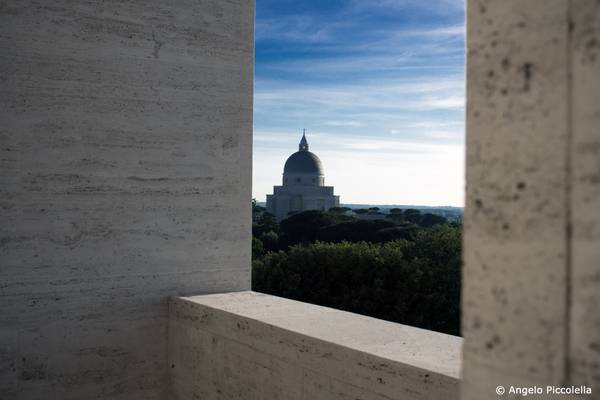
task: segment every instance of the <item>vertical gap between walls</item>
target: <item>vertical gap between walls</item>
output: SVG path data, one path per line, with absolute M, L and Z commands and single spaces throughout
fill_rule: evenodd
M 565 317 L 563 376 L 564 386 L 568 385 L 571 379 L 570 351 L 571 345 L 571 324 L 572 302 L 572 230 L 572 181 L 573 177 L 572 164 L 572 147 L 574 138 L 573 117 L 573 61 L 572 38 L 575 27 L 572 15 L 573 0 L 567 0 L 567 7 L 566 69 L 567 87 L 566 125 L 567 133 L 565 163 L 565 178 L 566 182 L 565 189 L 565 232 L 566 236 L 565 257 L 566 276 L 565 277 L 566 284 Z

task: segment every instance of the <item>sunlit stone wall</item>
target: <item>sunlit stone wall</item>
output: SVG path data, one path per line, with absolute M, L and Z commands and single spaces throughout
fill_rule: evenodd
M 0 399 L 163 399 L 167 389 L 167 296 L 241 290 L 250 288 L 250 211 L 254 1 L 248 0 L 210 0 L 50 1 L 8 0 L 0 3 L 0 214 Z
M 465 214 L 465 235 L 463 304 L 464 362 L 463 400 L 493 398 L 496 386 L 569 385 L 588 385 L 598 397 L 600 391 L 600 183 L 600 2 L 593 0 L 469 0 L 468 4 L 467 31 L 468 52 L 467 75 L 467 200 Z
M 461 338 L 319 306 L 254 292 L 242 292 L 172 299 L 170 310 L 169 343 L 169 367 L 173 399 L 217 399 L 222 400 L 253 399 L 278 400 L 458 400 L 461 345 Z

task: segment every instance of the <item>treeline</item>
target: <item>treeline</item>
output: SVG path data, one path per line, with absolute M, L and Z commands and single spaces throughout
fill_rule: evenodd
M 347 216 L 345 210 L 309 211 L 294 214 L 280 223 L 258 206 L 254 205 L 253 242 L 253 290 L 316 304 L 332 307 L 410 325 L 457 335 L 459 331 L 460 280 L 461 260 L 461 230 L 459 225 L 448 222 L 437 215 L 435 221 L 417 211 L 401 210 L 391 213 L 388 219 L 362 220 Z

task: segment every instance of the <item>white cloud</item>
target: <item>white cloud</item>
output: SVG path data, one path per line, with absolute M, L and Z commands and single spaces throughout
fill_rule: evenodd
M 271 57 L 274 49 L 267 47 L 270 52 L 262 61 L 258 58 L 255 98 L 254 196 L 261 200 L 280 182 L 284 161 L 297 148 L 302 128 L 306 126 L 310 147 L 324 162 L 327 183 L 334 185 L 343 202 L 445 205 L 462 205 L 464 180 L 464 66 L 464 25 L 460 23 L 464 1 L 460 0 L 351 0 L 340 14 L 325 21 L 317 15 L 296 15 L 257 20 L 257 43 L 271 41 L 289 49 L 291 57 Z M 428 16 L 425 23 L 400 23 L 397 30 L 391 24 L 363 26 L 365 16 L 404 11 Z
M 464 181 L 464 144 L 427 144 L 393 140 L 365 139 L 349 136 L 335 136 L 322 134 L 309 136 L 310 149 L 319 156 L 324 164 L 326 183 L 335 186 L 336 194 L 340 194 L 342 202 L 353 203 L 389 204 L 462 205 L 464 201 L 463 195 Z M 286 134 L 288 145 L 275 149 L 269 149 L 258 147 L 254 154 L 254 177 L 253 196 L 263 202 L 266 193 L 272 193 L 272 186 L 280 184 L 284 161 L 296 148 L 299 135 Z M 265 133 L 258 133 L 254 136 L 259 140 L 270 140 L 283 134 Z
M 432 13 L 437 12 L 443 13 L 448 11 L 448 9 L 461 10 L 465 8 L 465 0 L 438 0 L 434 1 L 412 0 L 353 0 L 352 3 L 357 10 L 362 10 L 375 7 L 384 8 L 389 8 L 398 10 L 415 8 L 415 7 L 427 10 Z
M 334 126 L 351 126 L 355 127 L 362 126 L 363 124 L 359 122 L 355 121 L 325 121 L 324 123 L 325 125 Z
M 434 36 L 438 37 L 442 36 L 464 36 L 466 32 L 465 31 L 465 27 L 464 23 L 459 25 L 456 25 L 438 28 L 422 31 L 422 34 L 428 36 Z
M 294 15 L 296 16 L 278 17 L 280 18 L 257 19 L 255 23 L 255 40 L 258 41 L 275 39 L 279 41 L 283 40 L 302 43 L 317 43 L 331 41 L 338 24 L 330 24 L 324 25 L 317 20 L 305 15 Z
M 354 84 L 336 85 L 308 84 L 301 86 L 288 83 L 262 82 L 257 82 L 255 97 L 257 111 L 277 109 L 286 109 L 312 119 L 318 116 L 323 118 L 326 125 L 337 126 L 359 126 L 364 122 L 353 119 L 348 122 L 339 122 L 345 119 L 328 120 L 327 115 L 331 116 L 333 110 L 339 115 L 350 116 L 356 113 L 374 112 L 386 114 L 392 114 L 401 111 L 419 111 L 453 109 L 460 109 L 464 107 L 463 78 L 461 76 L 432 82 L 424 81 L 398 81 L 388 80 L 380 82 L 358 82 Z
M 465 101 L 464 96 L 454 95 L 449 96 L 435 97 L 426 98 L 422 99 L 420 105 L 425 108 L 432 109 L 457 108 L 462 109 L 465 105 Z

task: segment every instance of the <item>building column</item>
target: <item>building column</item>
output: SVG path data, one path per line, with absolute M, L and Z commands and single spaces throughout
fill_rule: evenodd
M 495 398 L 496 386 L 509 386 L 587 385 L 600 396 L 600 198 L 600 5 L 596 0 L 501 0 L 467 0 L 467 198 L 466 202 L 463 295 L 463 334 L 465 338 L 462 395 L 463 400 Z

